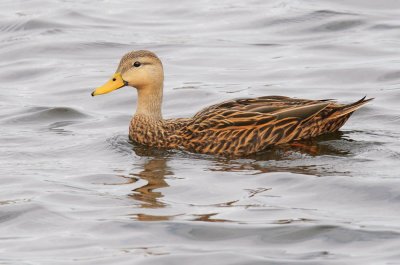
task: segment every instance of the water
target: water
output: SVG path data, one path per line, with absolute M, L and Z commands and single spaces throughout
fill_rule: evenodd
M 333 264 L 400 264 L 400 164 L 400 106 L 399 2 L 394 0 L 288 1 L 176 1 L 49 1 L 24 1 L 2 0 L 0 12 L 0 173 L 0 264 Z M 129 121 L 136 105 L 135 89 L 125 88 L 95 99 L 90 96 L 92 89 L 106 81 L 115 70 L 121 56 L 132 49 L 148 49 L 157 53 L 163 61 L 166 73 L 164 117 L 187 117 L 206 106 L 226 99 L 251 96 L 278 95 L 317 99 L 331 98 L 350 103 L 366 95 L 377 98 L 354 115 L 340 133 L 319 138 L 300 149 L 278 148 L 247 158 L 231 160 L 224 158 L 173 151 L 152 150 L 130 143 L 127 137 Z

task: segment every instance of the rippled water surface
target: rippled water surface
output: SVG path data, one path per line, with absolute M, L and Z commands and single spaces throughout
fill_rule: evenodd
M 95 1 L 39 0 L 27 1 L 2 0 L 0 4 L 0 195 L 0 264 L 276 264 L 400 264 L 400 106 L 400 2 L 396 0 L 374 1 L 359 0 L 191 1 Z M 135 145 L 127 140 L 128 124 L 136 106 L 136 94 L 133 88 L 125 88 L 104 96 L 92 98 L 90 92 L 110 77 L 124 53 L 134 49 L 148 49 L 157 53 L 163 61 L 166 73 L 165 92 L 163 113 L 165 117 L 188 117 L 203 107 L 226 99 L 267 95 L 281 95 L 314 99 L 331 98 L 350 103 L 366 95 L 376 99 L 355 114 L 339 133 L 314 140 L 297 149 L 282 147 L 242 159 L 230 159 L 172 151 L 153 150 Z

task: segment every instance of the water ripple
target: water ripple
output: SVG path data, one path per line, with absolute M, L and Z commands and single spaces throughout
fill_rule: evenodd
M 284 264 L 394 264 L 400 259 L 398 251 L 400 227 L 399 209 L 400 107 L 398 34 L 400 5 L 397 0 L 374 1 L 348 0 L 329 1 L 279 0 L 220 1 L 202 0 L 183 3 L 179 1 L 93 1 L 35 0 L 23 2 L 4 0 L 0 12 L 0 79 L 0 264 L 11 264 Z M 154 50 L 164 62 L 165 78 L 163 116 L 168 117 L 188 117 L 205 106 L 233 98 L 273 95 L 283 95 L 301 98 L 333 98 L 341 102 L 350 102 L 367 95 L 376 99 L 354 114 L 340 133 L 270 149 L 256 155 L 238 159 L 231 159 L 181 151 L 150 148 L 131 142 L 128 137 L 129 120 L 135 110 L 137 97 L 134 89 L 125 88 L 101 97 L 90 97 L 92 89 L 103 83 L 115 71 L 121 54 L 134 49 Z

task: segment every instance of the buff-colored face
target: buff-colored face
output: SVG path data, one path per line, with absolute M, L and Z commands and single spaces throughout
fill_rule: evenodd
M 104 94 L 108 93 L 125 86 L 131 86 L 140 89 L 144 89 L 147 87 L 162 86 L 163 78 L 163 69 L 162 64 L 158 57 L 154 53 L 147 51 L 135 51 L 127 53 L 123 56 L 116 72 L 109 81 L 102 86 L 97 88 L 92 92 L 92 96 Z

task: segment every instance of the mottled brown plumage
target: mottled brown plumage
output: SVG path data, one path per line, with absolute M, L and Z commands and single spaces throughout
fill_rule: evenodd
M 138 89 L 138 107 L 129 127 L 129 136 L 134 141 L 145 145 L 162 148 L 170 148 L 187 150 L 192 152 L 230 156 L 243 156 L 258 152 L 272 146 L 313 137 L 326 133 L 337 131 L 348 119 L 353 112 L 372 99 L 363 99 L 349 105 L 339 104 L 330 100 L 316 100 L 298 99 L 280 96 L 269 96 L 231 100 L 207 107 L 190 118 L 172 119 L 163 119 L 161 113 L 163 82 L 163 71 L 161 62 L 154 53 L 147 51 L 135 51 L 127 54 L 122 58 L 117 71 L 112 80 L 104 86 L 97 89 L 92 95 L 107 93 L 122 86 L 113 83 L 129 85 Z

